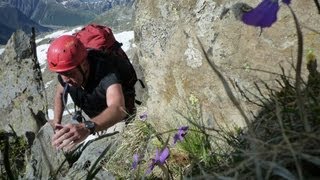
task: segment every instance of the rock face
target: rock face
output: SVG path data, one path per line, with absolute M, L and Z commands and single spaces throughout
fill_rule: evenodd
M 98 162 L 100 162 L 99 156 L 103 153 L 106 154 L 111 153 L 115 145 L 117 144 L 116 141 L 120 141 L 120 138 L 116 138 L 117 135 L 107 138 L 99 137 L 101 138 L 94 140 L 90 140 L 85 146 L 81 146 L 74 154 L 72 158 L 70 154 L 65 153 L 61 150 L 55 150 L 51 144 L 51 140 L 53 133 L 52 126 L 48 123 L 42 127 L 37 135 L 31 148 L 31 154 L 28 158 L 28 162 L 25 174 L 24 179 L 71 179 L 69 180 L 78 179 L 84 179 L 89 176 L 90 170 L 99 168 L 102 170 L 96 171 L 95 177 L 99 179 L 114 179 L 113 175 L 102 169 Z
M 197 38 L 200 40 L 209 59 L 216 64 L 218 68 L 229 82 L 236 83 L 241 87 L 258 94 L 253 83 L 262 80 L 266 82 L 271 86 L 275 84 L 274 81 L 275 75 L 267 72 L 281 73 L 280 64 L 285 68 L 287 73 L 293 75 L 294 71 L 291 67 L 291 61 L 295 66 L 297 44 L 296 29 L 288 7 L 282 4 L 278 15 L 278 21 L 272 27 L 261 30 L 257 28 L 245 25 L 239 19 L 242 6 L 238 0 L 231 0 L 225 1 L 219 0 L 209 1 L 203 0 L 195 1 L 191 0 L 183 1 L 167 1 L 163 0 L 155 1 L 140 0 L 136 2 L 135 23 L 135 39 L 137 47 L 137 60 L 143 68 L 145 78 L 148 89 L 148 98 L 146 102 L 150 119 L 173 122 L 177 115 L 176 111 L 186 114 L 186 101 L 192 95 L 197 97 L 202 106 L 203 119 L 212 125 L 214 122 L 235 123 L 243 126 L 243 119 L 227 95 L 222 83 L 208 64 L 199 45 Z M 304 26 L 302 28 L 304 35 L 304 52 L 307 48 L 316 49 L 320 46 L 319 34 L 304 27 L 310 27 L 320 30 L 319 17 L 313 1 L 292 1 L 291 6 Z M 241 104 L 246 106 L 246 110 L 255 111 L 256 107 L 248 106 L 247 102 L 232 88 L 235 94 L 239 99 Z M 246 0 L 247 4 L 254 7 L 261 1 L 258 0 Z
M 0 98 L 0 112 L 1 116 L 0 121 L 0 125 L 1 129 L 10 132 L 12 129 L 20 136 L 26 137 L 31 147 L 32 144 L 31 155 L 27 154 L 27 161 L 29 161 L 27 168 L 26 175 L 27 179 L 38 179 L 42 177 L 49 177 L 49 174 L 55 171 L 64 159 L 63 153 L 57 154 L 50 144 L 50 140 L 53 133 L 51 126 L 47 123 L 47 126 L 43 127 L 46 122 L 46 118 L 45 116 L 47 104 L 39 63 L 32 52 L 30 44 L 30 38 L 22 31 L 17 31 L 10 38 L 0 59 L 0 87 L 1 91 Z
M 0 87 L 1 91 L 0 98 L 0 111 L 1 117 L 0 126 L 2 129 L 10 131 L 10 124 L 19 136 L 24 135 L 28 132 L 37 133 L 41 126 L 45 123 L 46 103 L 45 93 L 40 70 L 37 60 L 33 58 L 33 54 L 30 45 L 30 39 L 23 31 L 19 31 L 13 35 L 6 46 L 0 60 Z
M 35 139 L 31 148 L 31 153 L 28 157 L 28 162 L 26 167 L 26 171 L 23 179 L 50 179 L 50 177 L 61 177 L 61 172 L 66 172 L 69 168 L 67 162 L 64 162 L 66 158 L 65 157 L 62 151 L 55 150 L 51 144 L 51 139 L 53 134 L 53 130 L 50 124 L 46 123 L 40 130 L 37 134 Z M 58 171 L 59 169 L 59 173 L 57 173 Z

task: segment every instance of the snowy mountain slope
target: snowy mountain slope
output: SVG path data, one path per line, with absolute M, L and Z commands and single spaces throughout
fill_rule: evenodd
M 132 29 L 132 22 L 134 0 L 22 0 L 7 0 L 5 1 L 0 1 L 0 44 L 6 44 L 12 33 L 16 31 L 16 29 L 22 29 L 26 32 L 30 32 L 32 27 L 36 28 L 37 32 L 43 32 L 63 27 L 69 27 L 81 25 L 93 22 L 101 24 L 108 24 L 118 31 Z
M 131 7 L 133 6 L 134 0 L 64 0 L 62 1 L 60 0 L 60 3 L 64 5 L 66 9 L 74 9 L 88 11 L 94 12 L 96 14 L 100 14 L 109 10 L 115 7 L 115 6 L 119 6 L 126 7 L 124 6 Z

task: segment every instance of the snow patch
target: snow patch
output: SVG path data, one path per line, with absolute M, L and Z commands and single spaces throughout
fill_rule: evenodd
M 126 52 L 127 51 L 130 49 L 132 42 L 134 38 L 134 32 L 132 31 L 125 31 L 120 33 L 114 34 L 114 35 L 117 41 L 121 43 L 123 43 L 122 49 Z
M 46 83 L 45 84 L 45 88 L 46 88 L 50 87 L 48 86 L 54 81 L 52 80 Z
M 60 30 L 45 36 L 46 37 L 41 38 L 36 40 L 36 44 L 37 43 L 45 39 L 49 39 L 56 38 L 62 35 L 71 35 L 76 32 L 82 29 L 83 27 L 84 26 L 80 26 L 78 27 L 77 27 L 71 30 Z
M 48 116 L 49 120 L 52 120 L 54 117 L 54 110 L 52 109 L 48 109 L 47 113 L 48 111 Z M 70 113 L 74 113 L 75 111 L 75 110 L 73 107 L 72 109 L 68 109 L 69 111 L 68 113 L 68 111 L 65 110 L 63 113 L 63 116 L 69 115 L 69 113 L 70 111 Z

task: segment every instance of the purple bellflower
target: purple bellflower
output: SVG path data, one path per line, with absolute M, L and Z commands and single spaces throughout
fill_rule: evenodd
M 188 128 L 190 127 L 187 126 L 183 126 L 179 128 L 177 133 L 175 134 L 173 138 L 174 138 L 174 143 L 175 145 L 177 141 L 179 141 L 177 140 L 182 141 L 187 133 Z
M 132 167 L 134 169 L 136 169 L 139 163 L 139 155 L 138 154 L 134 154 L 133 156 L 133 160 Z
M 263 0 L 257 7 L 248 12 L 243 14 L 242 19 L 242 21 L 246 24 L 262 28 L 271 27 L 272 24 L 276 22 L 277 18 L 277 14 L 279 10 L 279 1 L 277 0 Z M 291 0 L 282 0 L 282 2 L 288 5 L 291 3 Z
M 163 151 L 159 152 L 158 148 L 156 151 L 156 154 L 154 159 L 152 159 L 152 163 L 149 166 L 149 168 L 146 173 L 147 174 L 151 173 L 151 172 L 157 164 L 158 165 L 164 165 L 165 162 L 169 156 L 170 152 L 169 153 L 169 149 L 167 146 Z
M 144 113 L 140 115 L 140 119 L 141 121 L 145 121 L 147 118 L 148 117 L 147 112 L 144 112 Z

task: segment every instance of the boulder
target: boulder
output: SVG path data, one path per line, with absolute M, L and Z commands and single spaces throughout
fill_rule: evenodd
M 246 101 L 235 87 L 235 83 L 243 89 L 251 91 L 259 96 L 259 93 L 255 87 L 254 82 L 264 81 L 271 87 L 277 86 L 274 80 L 281 72 L 280 65 L 284 67 L 287 75 L 293 76 L 295 72 L 291 65 L 296 65 L 297 55 L 297 36 L 293 18 L 288 7 L 279 1 L 280 5 L 277 22 L 272 27 L 263 29 L 246 25 L 239 20 L 246 6 L 238 0 L 226 1 L 217 0 L 213 1 L 202 0 L 196 1 L 169 1 L 161 0 L 157 1 L 136 1 L 135 28 L 136 59 L 142 67 L 148 91 L 147 103 L 149 119 L 157 121 L 173 123 L 180 113 L 184 115 L 188 115 L 188 99 L 195 96 L 202 108 L 203 121 L 214 126 L 217 123 L 244 126 L 244 119 L 231 101 L 221 81 L 208 63 L 200 47 L 200 42 L 210 61 L 215 63 L 218 69 L 228 82 L 232 91 L 245 111 L 255 114 L 259 108 Z M 310 1 L 292 1 L 291 6 L 302 25 L 304 36 L 304 50 L 318 48 L 320 44 L 319 34 L 311 29 L 320 29 L 319 18 L 314 2 Z M 260 0 L 246 0 L 247 6 L 256 7 Z M 303 75 L 305 75 L 305 66 L 303 66 Z M 262 93 L 267 92 L 262 88 Z
M 0 58 L 0 91 L 1 89 L 0 97 L 1 101 L 0 102 L 0 128 L 11 132 L 10 124 L 18 136 L 25 135 L 27 132 L 36 134 L 41 127 L 45 122 L 46 106 L 47 108 L 45 93 L 38 61 L 33 55 L 30 44 L 30 37 L 22 31 L 18 31 L 14 33 L 8 42 L 3 53 Z
M 53 133 L 53 129 L 49 123 L 46 123 L 40 130 L 37 134 L 35 139 L 31 148 L 31 153 L 28 158 L 28 162 L 26 168 L 26 172 L 24 178 L 27 179 L 49 179 L 54 177 L 59 178 L 63 177 L 69 168 L 69 164 L 66 159 L 63 151 L 59 151 L 54 148 L 51 144 L 51 140 Z

